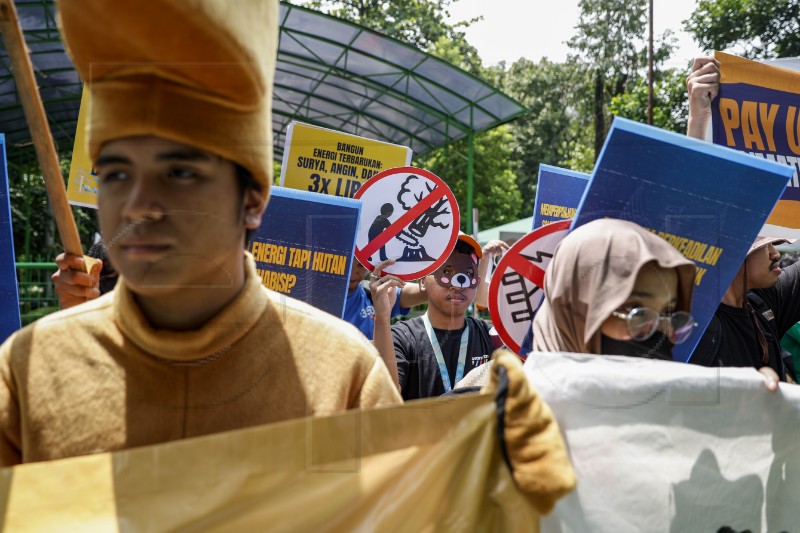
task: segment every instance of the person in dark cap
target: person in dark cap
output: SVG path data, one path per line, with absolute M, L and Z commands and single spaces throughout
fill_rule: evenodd
M 376 350 L 354 327 L 317 309 L 264 288 L 251 255 L 245 251 L 246 233 L 260 226 L 272 181 L 271 92 L 278 37 L 278 0 L 237 0 L 233 9 L 229 0 L 85 0 L 58 2 L 61 32 L 78 72 L 91 91 L 91 111 L 87 125 L 90 155 L 99 178 L 98 215 L 106 250 L 120 277 L 115 290 L 90 302 L 47 316 L 14 334 L 0 348 L 0 465 L 4 466 L 149 445 L 301 417 L 401 402 L 400 396 Z
M 722 301 L 692 356 L 689 362 L 705 366 L 719 366 L 752 367 L 764 371 L 768 369 L 774 370 L 773 381 L 797 381 L 790 354 L 785 358 L 780 343 L 781 338 L 800 318 L 800 264 L 791 265 L 784 271 L 779 267 L 780 254 L 774 247 L 788 240 L 760 236 L 753 243 L 744 262 L 724 294 Z
M 723 300 L 690 359 L 691 363 L 707 366 L 733 366 L 758 368 L 764 373 L 773 372 L 773 388 L 777 388 L 777 381 L 797 381 L 797 376 L 790 357 L 783 357 L 780 341 L 783 336 L 800 318 L 800 265 L 795 264 L 783 270 L 777 265 L 781 255 L 774 247 L 782 242 L 795 242 L 790 239 L 759 236 L 750 247 L 747 257 L 723 296 Z M 687 135 L 704 140 L 711 118 L 711 103 L 718 96 L 720 81 L 719 63 L 714 57 L 697 57 L 686 80 L 689 99 Z

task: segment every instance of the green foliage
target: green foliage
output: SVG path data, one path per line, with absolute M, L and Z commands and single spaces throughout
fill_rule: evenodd
M 678 133 L 685 134 L 688 111 L 685 80 L 685 72 L 673 69 L 659 73 L 654 83 L 654 98 L 653 121 L 655 126 Z M 647 109 L 648 99 L 647 80 L 640 78 L 637 84 L 629 91 L 614 97 L 611 102 L 609 108 L 611 113 L 616 116 L 620 116 L 641 122 L 647 122 Z
M 595 161 L 595 152 L 593 146 L 591 130 L 589 129 L 578 128 L 575 137 L 567 142 L 564 147 L 564 158 L 558 166 L 586 173 L 591 173 L 594 167 Z
M 612 78 L 636 71 L 640 66 L 640 49 L 643 45 L 647 19 L 647 0 L 579 0 L 580 12 L 579 21 L 576 27 L 577 33 L 568 43 L 571 48 L 577 51 L 588 65 L 606 77 Z
M 447 9 L 455 0 L 310 0 L 304 3 L 309 8 L 324 12 L 343 19 L 352 21 L 397 39 L 425 51 L 441 57 L 473 73 L 477 73 L 480 62 L 476 49 L 468 44 L 462 29 L 480 18 L 449 24 L 446 20 L 449 15 Z M 446 57 L 447 53 L 440 52 L 443 45 L 449 50 L 455 48 L 458 52 L 456 56 Z
M 400 2 L 387 0 L 311 0 L 305 4 L 310 8 L 327 13 L 336 17 L 352 21 L 403 41 L 419 48 L 426 50 L 442 36 L 447 36 L 451 28 L 445 23 L 446 9 L 451 0 L 408 0 Z
M 610 98 L 623 92 L 629 75 L 637 70 L 640 56 L 637 44 L 643 37 L 646 19 L 645 0 L 579 0 L 580 14 L 576 34 L 567 44 L 579 54 L 574 59 L 581 63 L 587 71 L 591 72 L 593 89 L 591 114 L 594 118 L 594 153 L 598 155 L 607 132 L 608 118 L 607 104 Z
M 462 29 L 474 21 L 465 21 L 451 25 L 446 22 L 447 8 L 454 0 L 410 0 L 406 1 L 374 0 L 313 0 L 306 5 L 376 30 L 410 44 L 479 76 L 483 71 L 477 50 L 466 42 Z M 488 227 L 516 220 L 524 206 L 517 184 L 512 152 L 512 137 L 507 128 L 500 128 L 474 137 L 473 206 L 479 209 L 481 227 Z M 462 229 L 466 229 L 467 211 L 467 141 L 463 140 L 417 159 L 416 164 L 437 174 L 447 182 L 458 199 L 461 211 Z
M 519 101 L 529 109 L 530 113 L 516 120 L 509 125 L 511 136 L 511 154 L 523 203 L 519 218 L 530 215 L 535 197 L 540 163 L 561 166 L 567 157 L 567 149 L 575 140 L 577 129 L 572 127 L 573 122 L 582 122 L 576 112 L 575 103 L 585 96 L 583 70 L 573 63 L 555 63 L 543 58 L 538 64 L 526 59 L 519 59 L 506 70 L 504 65 L 489 70 L 486 77 L 506 93 Z
M 30 161 L 21 163 L 9 162 L 9 189 L 16 260 L 24 262 L 51 262 L 63 250 L 52 213 L 38 162 Z M 94 240 L 95 232 L 99 232 L 94 209 L 73 207 L 72 210 L 85 252 Z M 69 167 L 69 156 L 61 155 L 62 174 L 67 175 Z
M 463 38 L 456 40 L 442 36 L 431 47 L 427 52 L 465 70 L 472 74 L 480 77 L 483 71 L 482 65 L 476 49 L 467 43 Z
M 484 69 L 476 49 L 467 42 L 463 30 L 476 20 L 448 23 L 448 9 L 456 0 L 296 0 L 304 5 L 382 32 L 478 75 L 525 105 L 531 113 L 503 127 L 477 135 L 474 140 L 474 206 L 479 209 L 482 229 L 531 215 L 540 164 L 544 163 L 590 173 L 613 114 L 644 122 L 647 114 L 646 52 L 647 0 L 579 0 L 580 14 L 575 33 L 569 43 L 574 55 L 566 62 L 521 60 Z M 742 48 L 741 54 L 754 59 L 800 55 L 800 0 L 698 0 L 696 9 L 684 25 L 705 49 Z M 37 162 L 9 163 L 10 191 L 16 253 L 19 261 L 50 261 L 62 251 Z M 675 39 L 668 32 L 657 37 L 655 53 L 655 90 L 654 125 L 683 134 L 686 127 L 685 71 L 659 69 L 672 53 Z M 467 144 L 464 140 L 416 159 L 416 164 L 431 170 L 444 178 L 455 192 L 462 210 L 462 227 L 466 227 Z M 84 247 L 90 245 L 97 227 L 94 209 L 73 208 Z M 61 155 L 65 172 L 70 154 Z M 275 163 L 275 182 L 280 174 L 280 163 Z
M 690 32 L 701 47 L 707 50 L 722 50 L 733 47 L 742 48 L 740 55 L 755 59 L 764 59 L 778 57 L 790 57 L 800 55 L 800 0 L 699 0 L 696 9 L 688 20 L 684 21 L 686 31 Z
M 594 131 L 593 152 L 597 155 L 602 147 L 610 122 L 609 105 L 614 98 L 637 86 L 647 62 L 645 36 L 647 29 L 647 0 L 580 0 L 579 5 L 581 11 L 576 35 L 569 41 L 569 46 L 578 53 L 573 59 L 579 62 L 592 76 L 593 94 L 591 98 L 591 110 L 587 109 L 585 103 L 579 111 L 582 116 L 593 116 Z M 670 32 L 665 32 L 654 45 L 654 68 L 669 57 L 674 47 L 675 41 Z M 570 160 L 578 162 L 590 152 L 586 149 L 573 149 Z
M 517 220 L 523 205 L 522 197 L 517 186 L 509 146 L 511 142 L 511 136 L 507 127 L 502 126 L 478 135 L 474 141 L 474 206 L 479 212 L 479 223 L 481 228 L 487 228 Z M 433 172 L 444 180 L 453 191 L 461 209 L 462 229 L 466 228 L 467 211 L 467 155 L 468 147 L 465 139 L 448 146 L 437 150 L 417 160 L 416 164 Z M 528 211 L 533 210 L 530 204 Z M 529 212 L 524 216 L 530 216 Z

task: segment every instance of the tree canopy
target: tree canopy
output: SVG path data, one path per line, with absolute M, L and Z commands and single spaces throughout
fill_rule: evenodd
M 741 55 L 753 59 L 764 59 L 780 57 L 792 57 L 800 55 L 800 0 L 699 0 L 696 9 L 688 20 L 684 21 L 686 30 L 691 33 L 699 45 L 707 50 L 721 50 L 733 48 Z
M 647 81 L 644 70 L 647 0 L 580 0 L 574 35 L 568 40 L 572 52 L 565 62 L 523 58 L 510 64 L 484 66 L 477 50 L 467 40 L 463 31 L 477 20 L 451 21 L 449 10 L 456 0 L 312 0 L 303 2 L 308 7 L 359 23 L 422 49 L 483 78 L 526 106 L 530 113 L 505 126 L 477 135 L 474 140 L 474 206 L 479 209 L 481 227 L 485 228 L 530 215 L 536 193 L 539 165 L 544 163 L 590 173 L 614 115 L 645 122 L 647 105 Z M 800 55 L 800 0 L 698 0 L 694 13 L 683 23 L 699 44 L 706 49 L 730 49 L 734 53 L 756 59 Z M 37 163 L 10 165 L 10 190 L 17 259 L 21 260 L 51 260 L 60 250 Z M 668 32 L 656 37 L 654 125 L 684 133 L 687 115 L 685 81 L 688 70 L 662 68 L 673 53 L 674 39 Z M 455 192 L 463 209 L 466 205 L 466 140 L 415 159 L 416 164 L 439 174 Z M 93 209 L 74 209 L 84 244 L 90 244 L 97 226 Z M 68 167 L 69 153 L 63 153 L 64 167 Z
M 473 73 L 479 73 L 480 60 L 476 49 L 467 43 L 463 29 L 478 19 L 453 23 L 447 21 L 449 15 L 448 8 L 455 0 L 310 0 L 304 5 L 343 19 L 352 21 L 412 45 L 424 51 L 436 54 Z M 458 49 L 458 54 L 446 57 L 436 53 L 436 49 L 441 47 L 446 42 L 454 43 L 448 49 Z

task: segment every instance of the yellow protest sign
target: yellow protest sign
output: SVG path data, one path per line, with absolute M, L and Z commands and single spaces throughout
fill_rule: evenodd
M 379 172 L 391 168 L 410 165 L 412 150 L 404 146 L 382 142 L 298 122 L 292 122 L 287 129 L 285 149 L 282 164 L 280 186 L 332 195 L 352 198 L 357 190 L 371 177 Z
M 88 154 L 88 149 L 85 138 L 86 122 L 89 104 L 89 92 L 84 84 L 79 112 L 67 189 L 67 197 L 70 204 L 87 207 L 97 208 L 97 177 L 93 172 L 93 166 Z
M 798 175 L 800 166 L 800 72 L 768 65 L 716 51 L 715 56 L 720 63 L 720 84 L 718 96 L 712 103 L 712 137 L 714 143 L 729 147 L 757 157 L 787 165 L 794 169 L 794 174 L 759 234 L 790 238 L 800 237 L 800 183 Z

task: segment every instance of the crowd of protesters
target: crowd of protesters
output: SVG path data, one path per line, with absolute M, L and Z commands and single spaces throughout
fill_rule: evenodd
M 545 298 L 533 325 L 533 348 L 537 351 L 557 351 L 672 359 L 672 347 L 688 338 L 695 324 L 690 310 L 694 266 L 670 246 L 630 223 L 609 220 L 592 223 L 568 236 L 559 247 L 545 279 Z M 450 393 L 464 377 L 487 362 L 499 344 L 487 321 L 466 315 L 477 299 L 486 302 L 486 272 L 491 258 L 509 247 L 501 241 L 492 241 L 482 246 L 472 237 L 461 233 L 450 257 L 434 272 L 415 283 L 382 272 L 395 262 L 391 258 L 378 264 L 371 274 L 353 257 L 344 315 L 367 339 L 372 340 L 393 382 L 405 401 Z M 793 353 L 800 355 L 800 334 L 791 334 L 800 319 L 800 265 L 790 265 L 774 248 L 788 239 L 759 237 L 752 245 L 697 348 L 692 363 L 708 366 L 752 366 L 764 374 L 769 390 L 776 390 L 778 381 L 796 381 Z M 101 240 L 89 254 L 102 257 L 102 269 L 85 273 L 76 270 L 82 258 L 61 254 L 57 259 L 59 270 L 52 276 L 63 308 L 96 298 L 112 288 L 117 275 L 111 265 L 111 259 Z M 703 137 L 710 118 L 710 106 L 719 89 L 719 66 L 714 58 L 697 58 L 687 79 L 689 99 L 689 135 Z M 407 315 L 411 307 L 426 304 L 423 315 L 391 324 L 392 319 Z M 613 257 L 636 257 L 634 264 L 614 265 Z M 582 271 L 582 265 L 605 264 L 607 268 Z
M 0 466 L 131 448 L 287 420 L 453 394 L 464 381 L 473 391 L 485 383 L 497 341 L 487 321 L 467 315 L 479 292 L 485 295 L 488 261 L 508 246 L 495 240 L 481 246 L 472 236 L 461 233 L 452 252 L 437 270 L 413 283 L 384 272 L 394 261 L 387 257 L 370 273 L 353 259 L 343 320 L 264 288 L 246 246 L 247 234 L 260 226 L 272 182 L 271 124 L 270 95 L 278 26 L 278 2 L 250 2 L 248 16 L 224 17 L 213 8 L 186 11 L 178 0 L 118 1 L 92 0 L 59 3 L 61 31 L 76 68 L 91 90 L 94 111 L 89 117 L 89 151 L 99 178 L 98 215 L 103 239 L 91 251 L 102 263 L 81 273 L 83 258 L 61 254 L 53 278 L 63 310 L 13 334 L 0 348 Z M 672 347 L 686 340 L 695 326 L 691 306 L 695 265 L 662 239 L 630 222 L 608 219 L 590 222 L 563 238 L 544 278 L 545 298 L 532 324 L 533 352 L 574 352 L 672 360 Z M 729 287 L 692 361 L 703 365 L 752 367 L 762 372 L 767 390 L 796 379 L 791 355 L 780 341 L 800 319 L 800 264 L 779 268 L 778 239 L 758 237 Z M 699 58 L 689 77 L 689 135 L 704 131 L 719 84 L 719 69 L 713 58 Z M 213 55 L 225 70 L 207 76 L 195 61 L 199 50 Z M 390 322 L 422 303 L 428 307 L 420 317 Z M 509 464 L 521 465 L 512 448 Z M 174 16 L 166 27 L 151 24 Z M 531 425 L 527 413 L 517 423 Z

